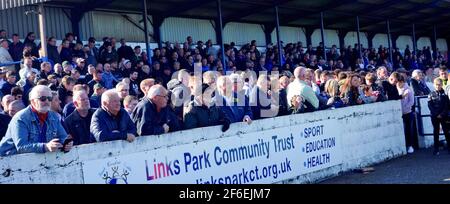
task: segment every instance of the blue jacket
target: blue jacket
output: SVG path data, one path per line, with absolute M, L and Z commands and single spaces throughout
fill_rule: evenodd
M 163 108 L 158 114 L 155 106 L 148 98 L 144 98 L 141 102 L 138 103 L 132 114 L 132 121 L 136 124 L 137 130 L 138 135 L 143 136 L 157 135 L 164 134 L 164 130 L 163 125 L 166 124 L 168 125 L 171 132 L 180 130 L 181 129 L 175 114 L 171 111 L 169 107 Z
M 127 134 L 131 134 L 136 135 L 136 128 L 129 115 L 122 107 L 117 117 L 114 117 L 109 113 L 102 108 L 100 108 L 93 114 L 90 129 L 91 134 L 95 137 L 96 141 L 101 142 L 105 141 L 122 140 L 127 140 Z
M 5 136 L 0 143 L 0 156 L 6 156 L 25 153 L 45 153 L 45 144 L 54 139 L 59 139 L 60 143 L 64 143 L 67 137 L 67 134 L 62 125 L 56 113 L 51 111 L 49 113 L 46 122 L 45 121 L 47 127 L 45 137 L 45 141 L 40 141 L 40 125 L 36 114 L 31 110 L 31 106 L 30 106 L 20 111 L 12 118 Z

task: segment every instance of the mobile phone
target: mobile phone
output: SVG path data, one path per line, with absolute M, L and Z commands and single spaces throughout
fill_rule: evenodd
M 62 147 L 60 148 L 62 152 L 63 151 L 65 153 L 69 152 L 67 151 L 65 151 L 65 147 L 70 143 L 73 142 L 73 139 L 69 138 L 65 140 Z

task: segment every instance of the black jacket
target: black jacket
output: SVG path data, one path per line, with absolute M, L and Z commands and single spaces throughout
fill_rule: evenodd
M 10 123 L 11 119 L 12 118 L 8 115 L 4 114 L 0 114 L 0 140 L 4 137 L 7 131 L 9 123 Z
M 201 107 L 196 100 L 190 102 L 187 108 L 186 113 L 184 116 L 184 128 L 187 129 L 220 125 L 225 125 L 223 126 L 228 128 L 231 122 L 230 119 L 226 117 L 226 116 L 220 107 L 215 106 L 207 107 L 203 105 Z M 227 128 L 222 129 L 226 131 Z
M 387 100 L 400 100 L 401 98 L 400 94 L 398 92 L 397 88 L 393 85 L 391 85 L 388 81 L 384 80 L 378 83 L 378 85 L 382 87 L 385 92 L 387 96 Z
M 79 111 L 75 111 L 70 114 L 64 121 L 64 126 L 66 130 L 66 132 L 72 136 L 74 143 L 74 145 L 79 145 L 92 143 L 96 142 L 96 141 L 93 135 L 91 134 L 90 129 L 90 125 L 92 117 L 95 111 L 95 109 L 90 109 L 86 118 L 82 118 L 78 112 Z
M 165 134 L 164 130 L 163 125 L 166 124 L 168 125 L 171 132 L 175 131 L 180 130 L 180 126 L 178 120 L 176 120 L 174 116 L 169 107 L 163 108 L 159 114 L 156 110 L 156 105 L 151 102 L 148 98 L 145 98 L 141 101 L 140 101 L 134 110 L 131 117 L 137 129 L 137 134 L 140 136 L 145 136 Z
M 444 118 L 448 116 L 448 111 L 450 103 L 448 97 L 443 90 L 439 91 L 434 91 L 429 94 L 428 99 L 428 105 L 432 117 L 436 117 L 440 115 L 440 116 Z
M 53 65 L 57 63 L 62 63 L 61 59 L 60 54 L 58 51 L 58 48 L 56 46 L 48 45 L 47 49 L 48 55 L 48 59 L 52 61 L 53 63 Z
M 411 79 L 411 85 L 415 96 L 424 96 L 429 95 L 431 91 L 430 90 L 427 86 L 421 82 L 415 79 Z

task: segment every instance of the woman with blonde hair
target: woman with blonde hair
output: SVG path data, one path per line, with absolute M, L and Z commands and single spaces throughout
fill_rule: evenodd
M 325 83 L 325 87 L 324 89 L 325 93 L 328 98 L 327 105 L 329 108 L 334 109 L 338 108 L 345 107 L 345 105 L 340 96 L 339 91 L 339 84 L 337 80 L 331 79 Z

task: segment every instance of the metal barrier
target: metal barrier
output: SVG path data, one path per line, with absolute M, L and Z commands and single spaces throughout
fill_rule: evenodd
M 23 60 L 19 61 L 6 63 L 0 63 L 0 67 L 9 66 L 23 63 Z M 48 62 L 52 61 L 50 60 L 46 57 L 41 57 L 43 58 L 38 58 L 33 61 L 39 61 L 40 63 L 44 62 Z M 53 62 L 52 65 L 54 64 Z

